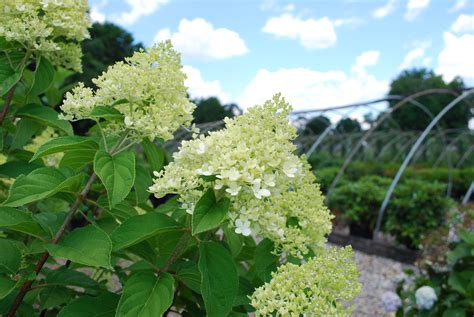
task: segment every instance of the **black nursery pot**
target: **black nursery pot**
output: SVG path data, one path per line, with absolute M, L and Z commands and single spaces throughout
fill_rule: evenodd
M 364 222 L 362 223 L 352 223 L 349 225 L 350 233 L 351 235 L 364 238 L 371 239 L 373 238 L 373 230 L 370 225 L 369 222 Z

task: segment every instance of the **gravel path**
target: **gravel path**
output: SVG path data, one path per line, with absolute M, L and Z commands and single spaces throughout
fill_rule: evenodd
M 414 267 L 409 265 L 385 258 L 373 255 L 369 255 L 355 250 L 355 260 L 361 272 L 360 281 L 362 284 L 362 292 L 354 302 L 354 308 L 352 316 L 357 317 L 375 317 L 395 316 L 385 312 L 381 304 L 381 297 L 384 292 L 389 291 L 395 291 L 395 286 L 394 280 L 403 273 L 403 269 Z

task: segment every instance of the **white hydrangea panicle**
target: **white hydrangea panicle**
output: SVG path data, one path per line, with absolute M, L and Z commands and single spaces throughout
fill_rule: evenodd
M 256 309 L 255 313 L 256 317 L 265 316 L 350 316 L 352 308 L 346 308 L 345 303 L 352 300 L 361 290 L 361 286 L 358 280 L 359 273 L 355 264 L 351 259 L 353 255 L 351 247 L 339 248 L 321 249 L 317 255 L 301 265 L 287 263 L 279 267 L 276 272 L 273 272 L 271 281 L 256 289 L 251 297 L 251 305 Z
M 184 83 L 186 76 L 182 71 L 180 55 L 173 49 L 170 40 L 155 45 L 147 51 L 141 50 L 130 57 L 109 67 L 107 71 L 93 81 L 97 88 L 95 92 L 81 84 L 68 94 L 61 108 L 64 113 L 61 118 L 72 120 L 78 120 L 88 118 L 96 105 L 112 106 L 123 114 L 125 120 L 117 125 L 112 125 L 110 130 L 123 131 L 126 127 L 136 138 L 148 138 L 152 140 L 159 137 L 167 141 L 173 137 L 173 133 L 182 125 L 190 125 L 195 105 L 189 101 Z
M 53 64 L 77 71 L 81 71 L 81 54 L 80 42 L 89 37 L 88 28 L 92 25 L 87 13 L 89 9 L 87 0 L 1 0 L 0 5 L 0 36 L 9 41 L 14 41 L 19 43 L 25 48 L 33 52 L 37 52 L 47 57 Z
M 293 188 L 264 201 L 260 204 L 255 204 L 250 213 L 242 213 L 247 217 L 251 219 L 255 219 L 259 226 L 259 232 L 264 236 L 274 241 L 278 251 L 283 251 L 297 257 L 300 257 L 307 254 L 310 249 L 318 249 L 324 246 L 326 240 L 326 236 L 331 232 L 332 226 L 331 220 L 333 217 L 328 209 L 324 204 L 324 199 L 312 173 L 308 170 L 306 175 L 299 184 L 293 184 Z
M 323 204 L 323 197 L 305 160 L 293 154 L 295 147 L 291 141 L 296 137 L 296 130 L 289 122 L 288 118 L 291 108 L 280 95 L 275 95 L 272 99 L 262 105 L 251 108 L 243 115 L 232 119 L 225 119 L 227 128 L 187 141 L 183 141 L 178 152 L 174 153 L 174 160 L 158 174 L 150 190 L 158 198 L 170 193 L 179 194 L 181 203 L 194 206 L 205 191 L 211 188 L 220 193 L 216 196 L 226 195 L 231 201 L 229 216 L 231 225 L 235 226 L 238 233 L 246 234 L 250 231 L 273 240 L 279 251 L 285 251 L 299 257 L 308 253 L 309 248 L 321 246 L 331 228 L 331 216 L 328 210 Z

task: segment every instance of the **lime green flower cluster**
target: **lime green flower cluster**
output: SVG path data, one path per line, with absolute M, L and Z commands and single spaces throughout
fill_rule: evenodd
M 329 211 L 324 207 L 321 193 L 307 164 L 303 159 L 293 154 L 295 147 L 290 141 L 296 136 L 295 128 L 290 125 L 287 117 L 292 109 L 279 94 L 263 105 L 251 108 L 244 115 L 231 119 L 226 119 L 226 128 L 182 143 L 180 150 L 174 154 L 174 161 L 165 167 L 163 171 L 155 174 L 156 178 L 150 190 L 158 198 L 170 193 L 179 194 L 184 208 L 192 214 L 195 205 L 206 189 L 212 188 L 217 192 L 217 196 L 226 195 L 231 201 L 229 217 L 237 232 L 244 235 L 249 235 L 253 232 L 274 241 L 279 249 L 289 252 L 293 255 L 300 256 L 308 252 L 308 246 L 315 247 L 325 242 L 324 235 L 328 233 L 331 227 Z
M 186 76 L 182 71 L 180 55 L 173 49 L 170 40 L 158 44 L 146 51 L 141 50 L 123 62 L 118 62 L 97 78 L 92 81 L 99 88 L 95 91 L 80 84 L 73 89 L 72 93 L 67 93 L 65 100 L 61 108 L 64 113 L 61 118 L 67 120 L 77 120 L 90 118 L 92 110 L 99 105 L 105 105 L 113 107 L 124 115 L 123 121 L 109 127 L 114 131 L 122 131 L 128 128 L 136 138 L 148 138 L 152 140 L 158 137 L 167 140 L 172 139 L 172 133 L 182 125 L 189 125 L 192 120 L 192 115 L 195 105 L 189 101 L 184 83 Z
M 35 153 L 40 146 L 53 139 L 59 136 L 52 127 L 48 127 L 42 131 L 42 133 L 34 137 L 31 142 L 23 147 L 26 150 Z M 61 160 L 64 154 L 65 153 L 56 153 L 42 157 L 43 162 L 47 166 L 58 167 Z
M 361 291 L 361 286 L 358 282 L 359 273 L 356 266 L 351 260 L 353 253 L 350 247 L 341 248 L 321 249 L 317 255 L 301 265 L 287 263 L 279 267 L 276 272 L 272 273 L 272 280 L 255 290 L 251 297 L 251 304 L 256 310 L 256 316 L 277 316 L 281 317 L 318 316 L 350 316 L 351 309 L 344 307 L 346 303 L 354 298 Z
M 47 57 L 53 64 L 77 71 L 82 70 L 81 61 L 82 54 L 79 42 L 89 37 L 88 29 L 91 23 L 88 13 L 89 7 L 86 0 L 1 0 L 0 5 L 0 37 L 4 37 L 8 41 L 14 41 L 20 43 L 24 48 L 33 52 L 37 52 Z
M 320 191 L 319 186 L 315 181 L 314 175 L 308 171 L 300 184 L 294 184 L 292 189 L 265 200 L 259 204 L 255 204 L 256 200 L 246 206 L 239 207 L 239 201 L 234 204 L 235 211 L 240 209 L 239 219 L 246 219 L 255 224 L 256 230 L 276 243 L 277 251 L 283 251 L 291 254 L 297 257 L 301 257 L 309 252 L 309 248 L 315 250 L 323 247 L 326 241 L 326 236 L 331 232 L 332 226 L 331 220 L 333 217 L 328 208 L 324 206 L 324 199 Z

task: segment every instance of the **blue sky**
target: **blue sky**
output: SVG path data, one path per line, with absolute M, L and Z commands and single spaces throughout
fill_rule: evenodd
M 175 0 L 90 0 L 92 18 L 97 21 L 112 21 L 129 30 L 137 40 L 149 46 L 158 40 L 170 38 L 178 51 L 182 52 L 184 69 L 188 76 L 187 84 L 193 97 L 204 97 L 216 95 L 225 102 L 236 102 L 244 108 L 264 101 L 276 92 L 282 92 L 296 109 L 312 109 L 368 100 L 380 97 L 387 93 L 389 83 L 402 69 L 426 66 L 450 81 L 456 75 L 462 76 L 468 85 L 474 86 L 474 0 L 324 0 L 287 1 L 271 0 L 199 0 L 195 1 Z

